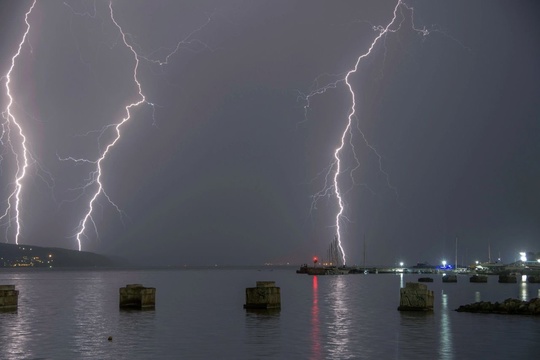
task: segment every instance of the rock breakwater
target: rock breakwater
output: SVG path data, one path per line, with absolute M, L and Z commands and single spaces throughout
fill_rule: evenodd
M 497 302 L 493 303 L 483 301 L 461 306 L 455 311 L 461 312 L 484 313 L 504 314 L 527 315 L 533 315 L 540 316 L 540 298 L 534 298 L 529 301 L 521 301 L 523 300 L 508 298 L 501 303 Z

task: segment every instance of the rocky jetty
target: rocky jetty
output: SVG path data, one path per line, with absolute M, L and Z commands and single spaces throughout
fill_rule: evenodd
M 461 312 L 484 313 L 504 314 L 527 315 L 533 315 L 540 316 L 540 298 L 534 298 L 529 301 L 524 301 L 517 299 L 512 299 L 510 298 L 501 303 L 497 302 L 493 303 L 483 301 L 461 306 L 455 311 Z

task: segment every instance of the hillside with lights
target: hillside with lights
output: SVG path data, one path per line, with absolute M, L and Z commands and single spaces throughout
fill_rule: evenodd
M 5 268 L 19 268 L 23 267 L 28 268 L 69 268 L 98 267 L 102 268 L 109 267 L 117 267 L 123 265 L 123 261 L 95 253 L 56 248 L 43 247 L 30 245 L 19 245 L 2 243 L 0 246 L 0 267 Z

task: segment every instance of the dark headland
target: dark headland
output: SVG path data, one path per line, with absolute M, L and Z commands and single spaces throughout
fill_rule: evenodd
M 90 252 L 71 250 L 59 248 L 45 247 L 31 245 L 13 244 L 0 243 L 0 268 L 24 267 L 43 268 L 78 268 L 99 267 L 104 268 L 129 266 L 125 260 L 110 257 Z

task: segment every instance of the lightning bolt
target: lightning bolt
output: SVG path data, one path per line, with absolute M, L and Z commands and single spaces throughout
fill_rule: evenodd
M 132 52 L 135 63 L 133 70 L 133 80 L 137 89 L 138 100 L 131 103 L 125 106 L 125 117 L 115 124 L 110 124 L 104 127 L 101 133 L 112 128 L 115 134 L 112 141 L 107 144 L 99 157 L 95 160 L 69 157 L 60 159 L 72 161 L 76 163 L 86 163 L 95 165 L 95 170 L 91 173 L 87 183 L 82 187 L 84 191 L 93 185 L 98 186 L 89 201 L 87 211 L 79 222 L 78 230 L 75 236 L 78 246 L 79 252 L 82 248 L 82 240 L 89 225 L 91 223 L 95 232 L 97 233 L 97 227 L 92 216 L 95 203 L 100 196 L 104 196 L 116 209 L 117 211 L 121 212 L 120 208 L 113 202 L 104 189 L 102 181 L 103 168 L 102 165 L 109 153 L 121 139 L 121 130 L 125 123 L 131 120 L 132 110 L 144 104 L 154 107 L 153 103 L 147 101 L 146 97 L 143 92 L 141 83 L 138 78 L 139 61 L 139 57 L 133 46 L 127 41 L 127 35 L 115 19 L 112 2 L 109 2 L 110 17 L 113 23 L 119 31 L 123 44 Z
M 168 65 L 171 57 L 182 49 L 187 48 L 197 52 L 201 49 L 213 50 L 200 40 L 193 38 L 195 34 L 204 28 L 211 20 L 211 15 L 204 24 L 190 33 L 182 40 L 178 43 L 174 49 L 164 57 L 164 60 L 158 60 L 139 54 L 136 49 L 137 44 L 133 43 L 130 34 L 125 31 L 115 18 L 112 2 L 109 2 L 109 15 L 112 22 L 119 32 L 122 43 L 132 53 L 135 64 L 133 70 L 133 81 L 137 90 L 138 99 L 135 101 L 125 106 L 125 117 L 116 123 L 106 125 L 101 130 L 97 131 L 100 134 L 98 138 L 98 148 L 102 150 L 102 146 L 99 140 L 104 133 L 112 129 L 115 135 L 109 143 L 104 146 L 100 156 L 96 159 L 77 158 L 71 157 L 58 158 L 62 161 L 70 161 L 77 164 L 81 163 L 88 164 L 95 166 L 95 170 L 91 172 L 84 185 L 78 189 L 71 190 L 82 190 L 82 193 L 75 200 L 79 198 L 91 188 L 96 187 L 88 203 L 88 207 L 86 212 L 79 222 L 75 236 L 77 241 L 79 252 L 82 248 L 83 238 L 89 238 L 86 234 L 87 230 L 91 226 L 95 234 L 99 236 L 97 226 L 92 216 L 96 202 L 100 197 L 104 197 L 122 216 L 122 210 L 114 203 L 106 192 L 102 181 L 103 167 L 103 163 L 116 144 L 121 140 L 121 132 L 122 128 L 132 117 L 132 111 L 145 104 L 151 106 L 153 111 L 151 116 L 154 118 L 156 104 L 148 101 L 146 96 L 143 91 L 141 83 L 138 74 L 140 62 L 142 60 L 161 66 Z M 76 13 L 70 8 L 75 15 L 87 15 Z M 194 45 L 200 49 L 193 49 Z
M 387 184 L 397 195 L 397 189 L 391 185 L 388 173 L 383 170 L 382 157 L 375 148 L 368 141 L 365 135 L 360 128 L 356 114 L 356 95 L 351 80 L 351 76 L 356 73 L 362 60 L 370 56 L 378 43 L 383 42 L 388 34 L 398 32 L 406 19 L 405 11 L 410 14 L 412 30 L 426 37 L 430 32 L 425 28 L 417 28 L 414 22 L 414 9 L 402 1 L 398 0 L 393 11 L 393 17 L 386 26 L 373 26 L 373 31 L 379 32 L 366 51 L 358 57 L 354 65 L 344 76 L 324 74 L 338 79 L 318 88 L 303 97 L 305 101 L 304 114 L 306 119 L 312 97 L 323 94 L 344 84 L 350 95 L 351 103 L 346 125 L 342 133 L 339 144 L 335 149 L 333 155 L 333 160 L 324 172 L 325 176 L 324 186 L 321 190 L 314 194 L 311 209 L 316 209 L 317 202 L 320 198 L 335 195 L 337 200 L 338 210 L 335 216 L 336 237 L 339 249 L 342 255 L 343 264 L 346 265 L 346 254 L 344 250 L 341 226 L 344 220 L 349 220 L 345 213 L 345 202 L 343 198 L 344 192 L 340 185 L 339 177 L 344 171 L 342 167 L 342 154 L 347 145 L 350 149 L 357 165 L 348 172 L 355 186 L 353 173 L 361 166 L 353 143 L 353 122 L 356 121 L 357 125 L 356 129 L 361 135 L 367 147 L 379 158 L 379 170 L 386 176 Z M 313 82 L 318 85 L 320 76 Z
M 10 226 L 12 218 L 12 212 L 14 212 L 13 217 L 16 225 L 15 236 L 15 243 L 18 244 L 21 229 L 20 210 L 21 195 L 23 188 L 23 181 L 26 175 L 29 164 L 30 155 L 26 145 L 27 139 L 24 133 L 21 125 L 16 118 L 12 111 L 12 107 L 14 103 L 14 98 L 11 92 L 10 84 L 11 84 L 11 76 L 16 64 L 16 60 L 19 56 L 25 43 L 31 27 L 28 19 L 36 4 L 36 0 L 34 0 L 28 11 L 26 12 L 25 17 L 26 28 L 18 47 L 17 51 L 11 60 L 11 65 L 5 77 L 6 81 L 5 86 L 8 99 L 8 104 L 2 115 L 5 120 L 2 124 L 2 133 L 0 137 L 0 142 L 4 145 L 6 144 L 14 155 L 16 164 L 16 173 L 13 183 L 15 187 L 8 197 L 6 210 L 0 217 L 0 221 L 6 219 L 8 222 L 7 232 Z M 12 128 L 18 133 L 20 149 L 16 149 L 12 142 L 12 138 L 11 134 Z

